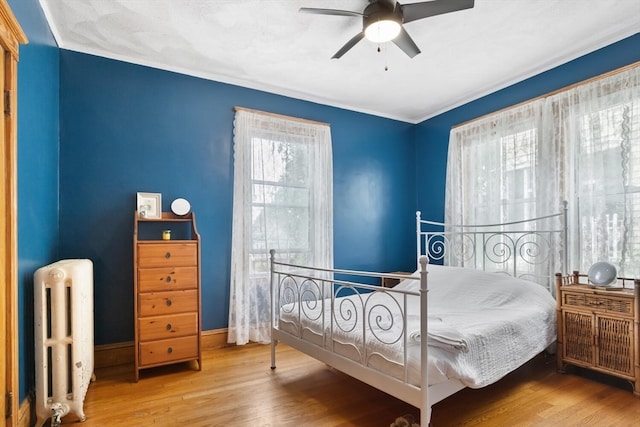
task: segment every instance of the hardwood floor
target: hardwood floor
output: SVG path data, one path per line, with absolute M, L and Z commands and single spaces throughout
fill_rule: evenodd
M 120 366 L 96 371 L 97 381 L 90 385 L 84 407 L 88 419 L 81 424 L 73 414 L 63 418 L 63 425 L 92 426 L 261 426 L 356 426 L 360 427 L 389 426 L 397 416 L 409 413 L 419 419 L 419 410 L 351 378 L 280 343 L 277 352 L 277 370 L 270 370 L 270 346 L 252 345 L 205 351 L 202 371 L 193 370 L 187 363 L 142 371 L 140 381 L 135 384 L 133 366 Z M 586 378 L 587 373 L 561 375 L 555 371 L 555 358 L 548 356 L 540 356 L 495 384 L 479 390 L 465 389 L 434 406 L 431 426 L 626 426 L 638 425 L 640 418 L 640 399 L 633 396 L 627 383 L 603 377 Z

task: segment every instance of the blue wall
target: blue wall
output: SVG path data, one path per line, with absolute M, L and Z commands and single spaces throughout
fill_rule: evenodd
M 227 327 L 231 244 L 233 169 L 232 142 L 234 105 L 331 123 L 333 143 L 334 181 L 335 264 L 340 267 L 392 270 L 412 267 L 413 239 L 411 221 L 415 198 L 413 169 L 407 167 L 414 155 L 412 125 L 220 83 L 78 53 L 61 50 L 60 234 L 62 258 L 88 257 L 94 261 L 95 293 L 95 343 L 102 344 L 133 340 L 133 290 L 132 229 L 136 191 L 162 193 L 164 211 L 176 197 L 185 197 L 191 202 L 202 241 L 202 290 L 203 330 Z
M 225 328 L 227 320 L 231 219 L 232 135 L 233 105 L 237 105 L 331 123 L 334 158 L 334 186 L 335 258 L 337 267 L 377 270 L 401 270 L 414 269 L 413 213 L 417 206 L 430 218 L 443 218 L 444 178 L 449 130 L 453 125 L 607 71 L 640 60 L 638 35 L 501 91 L 414 126 L 408 124 L 242 88 L 57 49 L 37 0 L 8 0 L 31 43 L 22 47 L 19 68 L 18 174 L 20 402 L 33 387 L 33 271 L 59 258 L 86 257 L 95 261 L 96 345 L 126 341 L 133 339 L 132 223 L 136 191 L 163 192 L 164 209 L 177 196 L 191 200 L 203 241 L 203 329 Z
M 59 52 L 37 0 L 9 0 L 9 4 L 29 40 L 29 44 L 20 47 L 20 61 L 18 67 L 18 211 L 18 277 L 19 377 L 19 401 L 22 402 L 35 383 L 34 371 L 33 298 L 33 274 L 37 268 L 57 259 L 59 238 L 58 232 L 59 104 Z
M 553 91 L 624 66 L 640 60 L 640 34 L 635 35 L 521 82 L 420 123 L 415 130 L 416 134 L 417 208 L 423 212 L 423 217 L 442 221 L 444 217 L 446 166 L 449 136 L 451 128 L 456 125 L 515 104 L 540 96 Z

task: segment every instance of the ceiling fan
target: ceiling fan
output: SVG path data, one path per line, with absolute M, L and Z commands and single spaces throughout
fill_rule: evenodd
M 466 9 L 473 8 L 475 0 L 434 0 L 402 5 L 395 0 L 369 0 L 369 4 L 365 8 L 363 12 L 356 12 L 343 10 L 301 7 L 298 12 L 329 15 L 363 17 L 363 30 L 357 34 L 335 53 L 332 59 L 337 59 L 341 57 L 365 37 L 373 42 L 380 43 L 391 41 L 412 58 L 419 54 L 420 50 L 410 36 L 403 28 L 402 24 L 433 16 Z

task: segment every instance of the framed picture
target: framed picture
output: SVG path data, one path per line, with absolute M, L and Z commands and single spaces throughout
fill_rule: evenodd
M 162 212 L 161 193 L 155 193 L 137 192 L 137 210 L 139 218 L 154 219 L 162 219 Z

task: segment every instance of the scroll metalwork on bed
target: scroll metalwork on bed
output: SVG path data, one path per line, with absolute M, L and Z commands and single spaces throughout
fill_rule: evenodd
M 553 286 L 553 278 L 556 271 L 565 271 L 567 250 L 564 246 L 567 231 L 566 224 L 567 206 L 565 202 L 563 211 L 559 213 L 526 220 L 497 224 L 475 225 L 453 225 L 430 221 L 422 220 L 418 210 L 416 217 L 418 256 L 425 255 L 429 257 L 430 262 L 452 266 L 468 267 L 486 271 L 503 273 L 540 283 L 551 290 Z
M 417 326 L 419 319 L 419 293 L 410 291 L 382 288 L 376 284 L 358 283 L 353 275 L 344 274 L 345 270 L 319 271 L 315 269 L 306 271 L 303 267 L 276 263 L 273 302 L 277 310 L 273 310 L 275 327 L 299 339 L 372 368 L 394 365 L 397 369 L 396 377 L 407 379 L 409 375 L 407 364 L 411 347 L 415 347 L 417 358 L 419 349 L 417 340 L 412 340 L 412 324 Z M 368 281 L 372 280 L 371 273 L 366 273 Z

